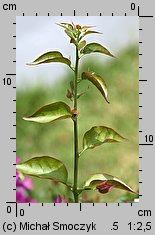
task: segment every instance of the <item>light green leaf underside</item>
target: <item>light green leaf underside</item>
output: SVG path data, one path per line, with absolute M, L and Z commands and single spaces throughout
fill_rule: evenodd
M 27 121 L 31 121 L 39 123 L 49 123 L 58 120 L 70 118 L 72 117 L 72 113 L 70 108 L 66 103 L 62 102 L 56 102 L 44 106 L 37 110 L 35 113 L 28 117 L 24 117 L 23 119 Z
M 114 57 L 108 50 L 109 49 L 107 49 L 100 44 L 98 43 L 90 43 L 86 45 L 81 52 L 84 54 L 88 54 L 97 52 L 100 53 L 105 54 L 109 56 Z
M 67 182 L 68 173 L 66 168 L 64 164 L 60 161 L 59 160 L 52 157 L 47 156 L 44 156 L 40 157 L 35 157 L 31 159 L 16 166 L 16 169 L 20 171 L 25 174 L 35 176 L 43 179 L 47 179 L 59 181 L 65 183 Z
M 80 50 L 86 45 L 86 41 L 84 40 L 80 42 L 78 46 L 79 51 Z
M 106 84 L 104 80 L 101 76 L 96 74 L 93 72 L 83 72 L 82 75 L 82 79 L 84 80 L 88 80 L 94 84 L 98 89 L 101 93 L 107 102 L 108 104 L 109 102 L 107 98 L 108 95 L 107 88 Z
M 126 142 L 127 140 L 111 128 L 103 126 L 96 126 L 94 127 L 93 127 L 88 131 L 84 134 L 83 141 L 83 151 L 87 149 L 91 149 L 96 147 L 105 143 L 122 142 Z
M 63 56 L 60 52 L 56 51 L 52 51 L 45 53 L 40 56 L 35 60 L 31 63 L 26 64 L 29 65 L 36 65 L 50 63 L 54 62 L 58 62 L 66 64 L 69 66 L 71 65 L 71 61 L 68 59 L 64 57 Z
M 105 173 L 100 173 L 102 174 L 96 174 L 91 176 L 85 181 L 84 185 L 84 189 L 86 189 L 95 190 L 97 185 L 103 183 L 101 182 L 108 181 L 106 182 L 110 185 L 111 185 L 115 186 L 113 187 L 116 188 L 128 191 L 133 193 L 137 193 L 135 192 L 130 188 L 132 187 L 130 187 L 122 181 L 116 177 Z

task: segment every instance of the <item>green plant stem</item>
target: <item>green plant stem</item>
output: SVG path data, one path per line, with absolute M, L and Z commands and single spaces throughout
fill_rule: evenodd
M 77 188 L 78 184 L 78 160 L 79 156 L 78 147 L 78 118 L 76 114 L 75 115 L 73 120 L 74 122 L 74 181 L 73 188 L 74 200 L 77 204 L 79 200 L 78 197 L 78 192 Z M 78 49 L 76 46 L 76 59 L 75 72 L 74 89 L 74 110 L 77 110 L 77 91 L 78 75 L 78 66 L 79 60 Z

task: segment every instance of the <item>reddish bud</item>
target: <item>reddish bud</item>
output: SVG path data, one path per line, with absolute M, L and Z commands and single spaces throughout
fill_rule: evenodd
M 104 181 L 100 184 L 96 185 L 96 187 L 99 191 L 100 193 L 105 194 L 103 193 L 108 193 L 114 186 L 115 185 L 111 185 L 107 183 L 109 181 Z
M 70 99 L 73 97 L 73 96 L 70 90 L 68 88 L 67 92 L 66 97 Z

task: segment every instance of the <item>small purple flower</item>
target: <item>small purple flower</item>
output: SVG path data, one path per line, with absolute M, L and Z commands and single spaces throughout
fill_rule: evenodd
M 16 157 L 16 164 L 18 164 L 20 160 L 20 158 L 18 157 Z
M 16 170 L 16 185 L 19 179 L 19 171 Z M 16 164 L 18 164 L 20 160 L 20 158 L 18 157 L 16 157 Z
M 21 188 L 17 190 L 16 195 L 16 200 L 18 203 L 22 203 L 26 202 L 27 195 L 26 197 L 25 190 L 22 188 Z
M 19 179 L 19 173 L 16 169 L 16 185 L 17 187 L 17 183 Z
M 27 196 L 27 192 L 22 188 L 19 188 L 17 192 L 16 193 L 16 201 L 19 203 L 27 203 L 34 202 L 32 203 L 37 202 L 37 200 L 32 198 L 28 195 Z
M 16 187 L 21 187 L 27 190 L 32 190 L 33 187 L 32 182 L 28 177 L 25 177 L 23 181 L 19 179 L 21 178 L 18 176 L 18 172 L 17 171 L 16 178 Z
M 25 177 L 23 181 L 22 180 L 18 180 L 18 182 L 16 177 L 16 187 L 22 187 L 26 190 L 32 190 L 33 187 L 32 182 L 29 178 L 30 177 Z M 17 177 L 17 174 L 16 175 Z
M 36 203 L 37 203 L 37 200 L 33 198 L 29 198 L 27 202 Z
M 108 180 L 104 181 L 100 184 L 96 185 L 96 187 L 99 191 L 99 192 L 103 194 L 108 193 L 113 187 L 114 189 L 114 185 L 112 185 L 108 184 L 108 181 L 106 181 Z
M 64 197 L 58 196 L 54 201 L 54 203 L 67 203 L 68 202 Z

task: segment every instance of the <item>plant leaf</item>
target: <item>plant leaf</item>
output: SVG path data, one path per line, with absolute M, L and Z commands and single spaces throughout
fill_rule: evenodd
M 102 173 L 98 174 L 93 175 L 86 180 L 84 184 L 84 190 L 92 190 L 99 189 L 99 192 L 101 192 L 98 186 L 105 182 L 108 185 L 114 186 L 111 188 L 116 188 L 128 191 L 129 192 L 135 193 L 138 194 L 132 190 L 129 186 L 122 181 L 116 177 L 108 174 Z M 103 193 L 105 193 L 104 191 Z
M 101 93 L 107 102 L 108 104 L 109 102 L 107 98 L 108 93 L 107 91 L 107 87 L 105 82 L 102 77 L 98 75 L 93 72 L 83 72 L 82 75 L 82 79 L 84 80 L 88 80 L 94 84 L 98 89 Z
M 98 34 L 102 34 L 102 33 L 97 31 L 89 30 L 90 31 L 86 31 L 84 34 L 84 36 L 91 34 L 95 34 L 94 33 Z
M 51 52 L 47 52 L 38 57 L 38 58 L 31 63 L 26 64 L 29 65 L 36 65 L 48 63 L 57 62 L 64 63 L 68 65 L 69 66 L 71 65 L 71 61 L 68 59 L 64 57 L 63 56 L 60 52 L 56 51 L 49 51 Z
M 109 56 L 114 57 L 107 49 L 100 44 L 98 43 L 90 43 L 86 45 L 81 52 L 81 53 L 85 54 L 89 54 L 92 53 L 97 52 L 108 55 Z
M 85 151 L 87 149 L 92 149 L 96 147 L 105 143 L 122 142 L 126 142 L 127 140 L 111 128 L 103 126 L 97 126 L 93 127 L 88 131 L 84 134 L 83 141 L 83 151 Z
M 66 23 L 58 23 L 56 24 L 64 28 L 65 28 L 65 33 L 71 38 L 70 43 L 74 43 L 76 46 L 76 38 L 75 31 L 76 33 L 75 26 L 72 22 L 72 24 Z
M 73 30 L 73 28 L 72 24 L 66 23 L 56 23 L 57 25 L 62 27 L 68 30 Z
M 44 106 L 37 110 L 35 113 L 28 117 L 24 117 L 23 119 L 27 121 L 31 121 L 39 123 L 49 123 L 58 120 L 70 118 L 72 117 L 72 113 L 70 108 L 66 103 L 62 102 L 56 102 Z
M 71 31 L 66 29 L 65 32 L 69 37 L 73 40 L 72 43 L 75 42 L 75 38 L 76 40 L 74 33 Z
M 95 26 L 82 26 L 82 30 L 85 31 L 91 28 L 97 27 Z
M 86 45 L 86 41 L 84 40 L 80 42 L 78 46 L 79 51 L 80 50 Z
M 16 166 L 16 169 L 20 171 L 25 174 L 35 176 L 43 179 L 47 179 L 59 181 L 65 183 L 67 182 L 68 174 L 67 170 L 64 164 L 60 161 L 59 160 L 52 157 L 46 156 L 43 156 L 39 157 L 35 157 L 31 159 Z

